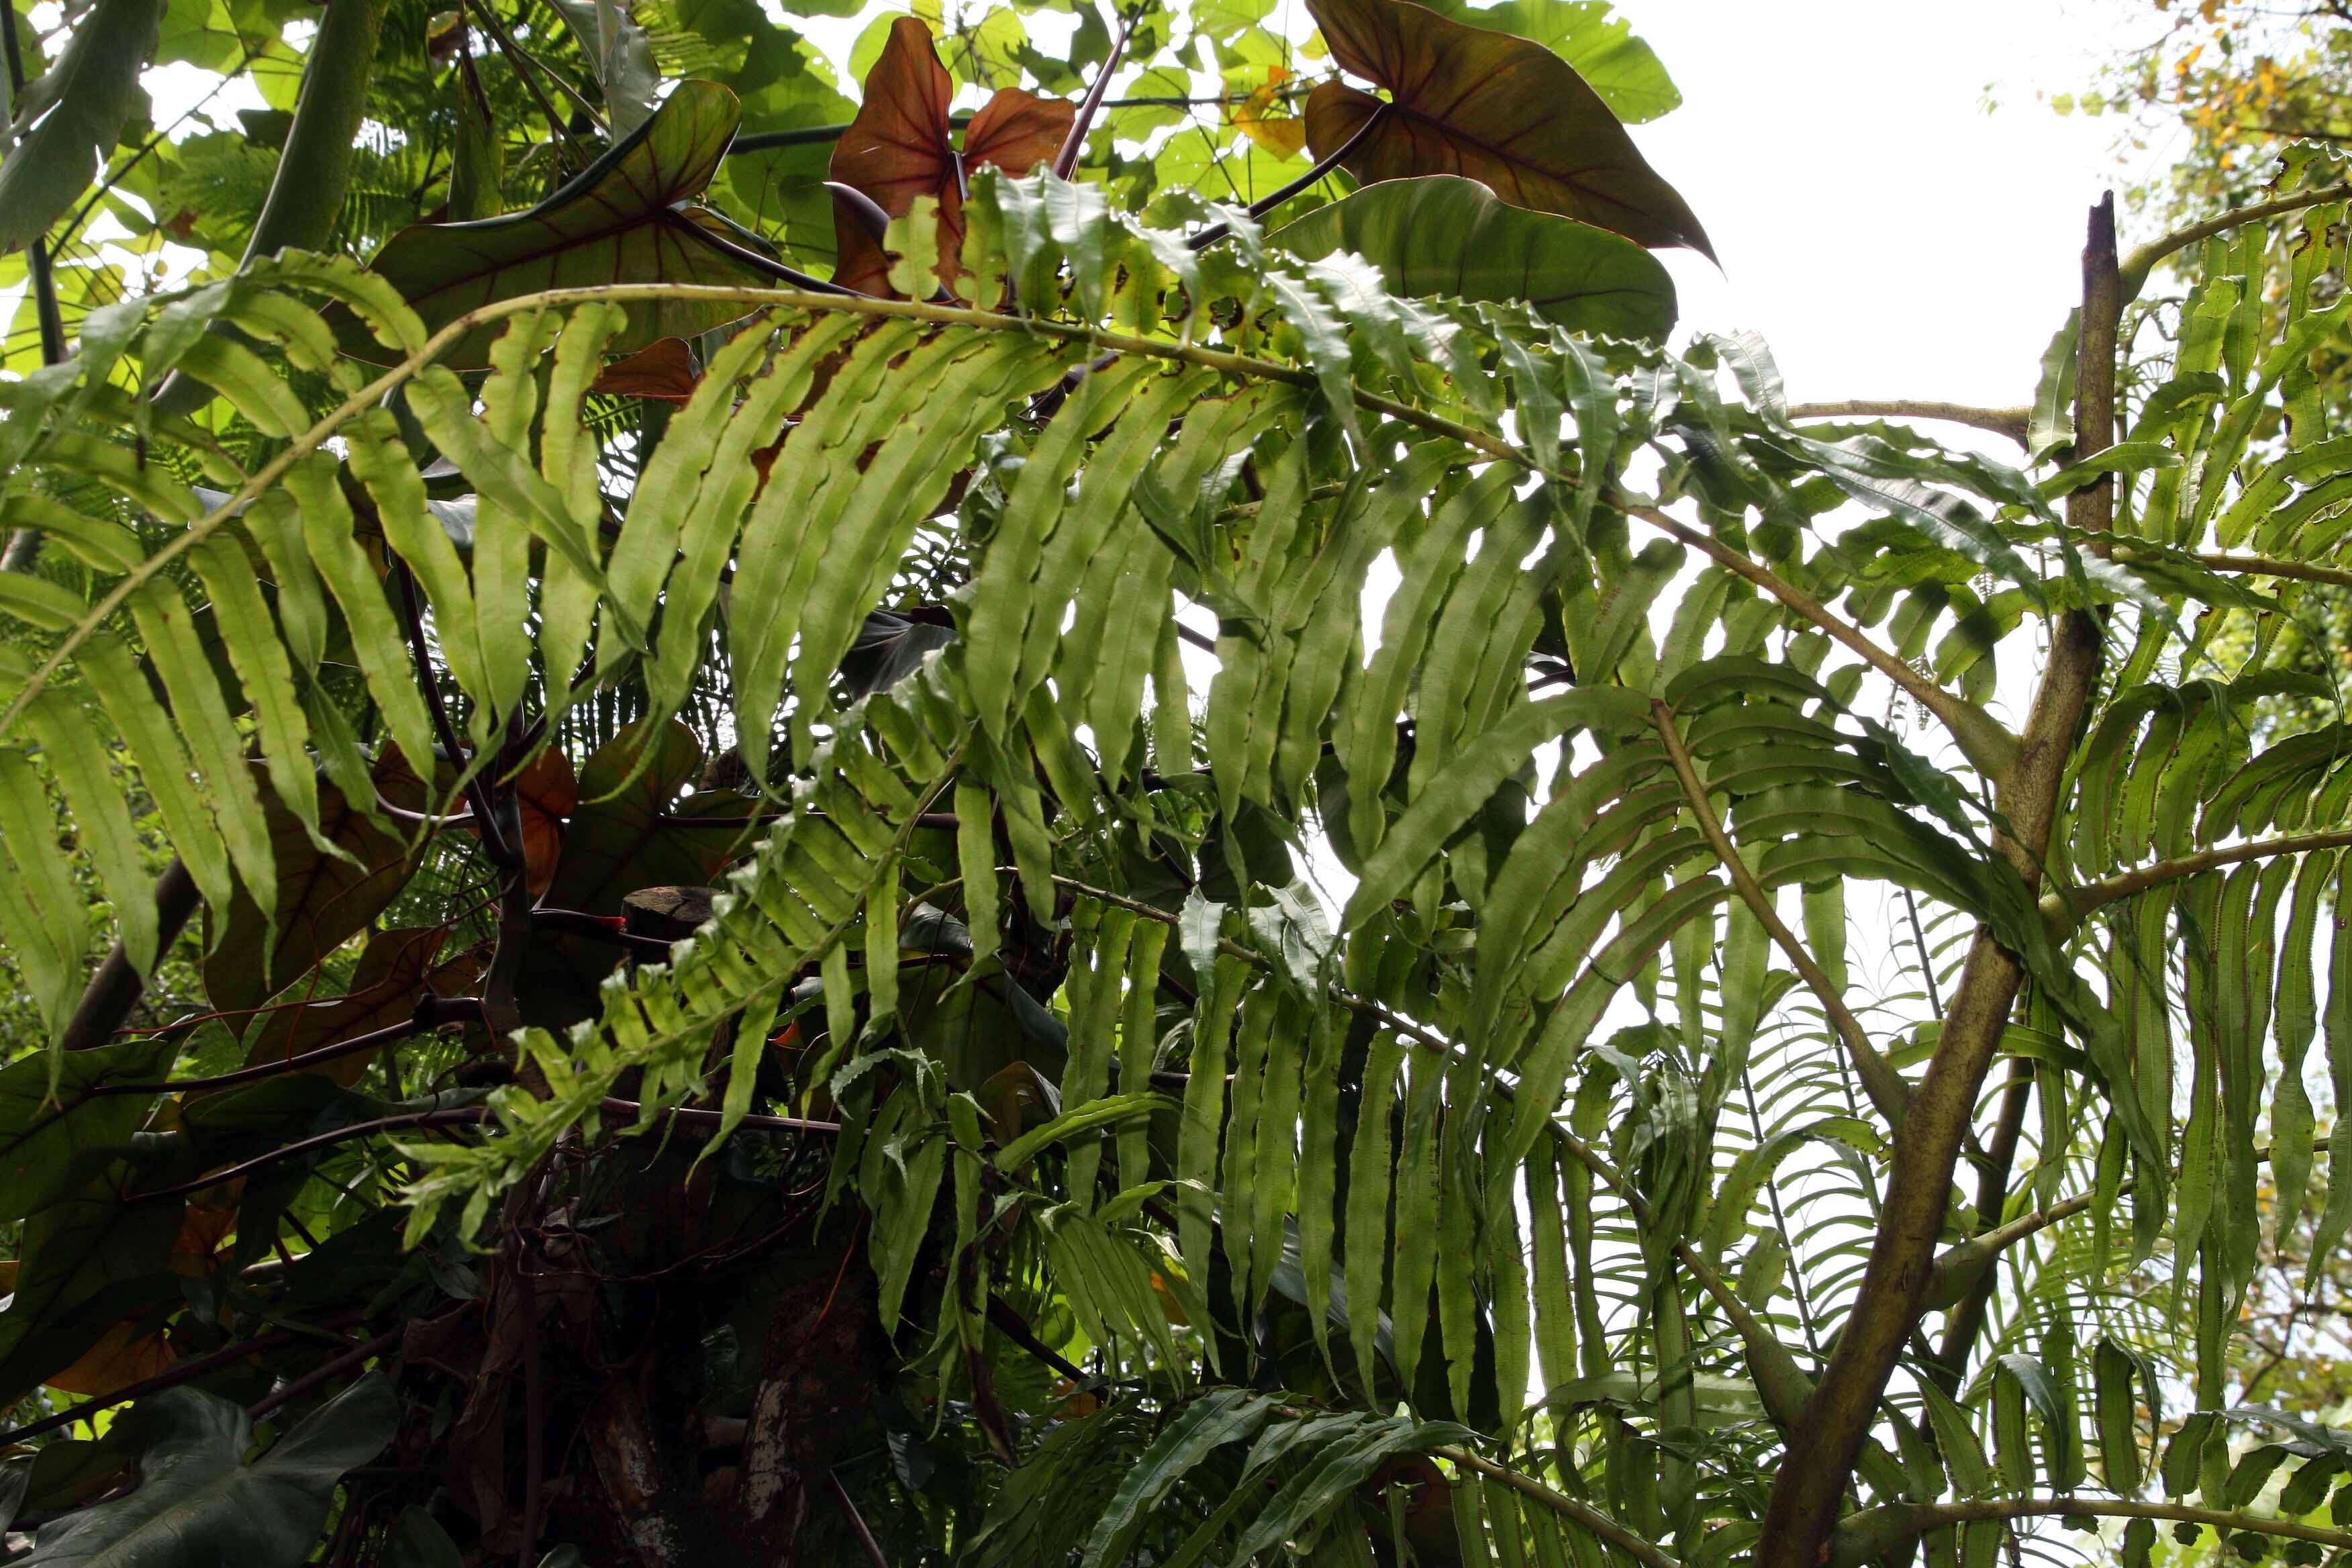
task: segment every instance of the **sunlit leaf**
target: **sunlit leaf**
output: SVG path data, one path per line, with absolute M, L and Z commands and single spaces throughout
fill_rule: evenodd
M 1616 234 L 1573 220 L 1507 205 L 1478 182 L 1446 174 L 1377 182 L 1272 234 L 1269 243 L 1314 259 L 1341 249 L 1363 256 L 1379 267 L 1389 287 L 1401 294 L 1528 303 L 1540 315 L 1572 330 L 1630 338 L 1662 339 L 1675 319 L 1672 279 L 1648 251 Z

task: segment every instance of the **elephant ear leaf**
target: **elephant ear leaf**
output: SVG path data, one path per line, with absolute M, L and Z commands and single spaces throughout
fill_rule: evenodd
M 680 206 L 706 188 L 734 137 L 741 114 L 735 94 L 717 83 L 688 79 L 640 125 L 548 199 L 527 211 L 471 223 L 412 226 L 389 240 L 370 268 L 390 280 L 432 331 L 467 312 L 511 297 L 549 289 L 625 282 L 763 287 L 772 281 L 758 238 L 711 212 Z M 631 354 L 664 338 L 691 338 L 748 313 L 749 307 L 723 301 L 667 300 L 635 303 L 608 352 Z M 492 321 L 465 334 L 440 360 L 454 369 L 481 368 L 503 322 Z M 345 352 L 382 363 L 387 354 L 355 321 L 344 321 L 341 336 Z
M 1452 174 L 1375 182 L 1270 236 L 1271 244 L 1312 260 L 1341 249 L 1360 255 L 1378 267 L 1391 291 L 1412 297 L 1441 296 L 1473 301 L 1522 301 L 1548 320 L 1575 331 L 1650 340 L 1663 339 L 1675 320 L 1675 293 L 1669 273 L 1645 249 L 1618 234 L 1566 217 L 1510 206 L 1478 182 Z
M 345 1473 L 379 1455 L 394 1434 L 399 1409 L 388 1380 L 374 1373 L 354 1384 L 295 1427 L 252 1464 L 244 1462 L 253 1432 L 243 1409 L 215 1395 L 184 1386 L 142 1400 L 139 1410 L 150 1440 L 139 1461 L 139 1484 L 125 1496 L 78 1511 L 42 1528 L 24 1564 L 81 1568 L 151 1568 L 173 1563 L 235 1563 L 241 1568 L 297 1568 L 309 1555 L 325 1524 L 336 1485 Z
M 1076 105 L 1013 88 L 999 89 L 968 124 L 961 153 L 950 144 L 952 79 L 939 59 L 929 29 L 912 16 L 895 21 L 882 53 L 866 78 L 861 108 L 835 149 L 830 166 L 831 180 L 866 196 L 888 219 L 907 216 L 919 197 L 938 201 L 940 272 L 943 282 L 952 282 L 961 245 L 963 189 L 970 170 L 992 164 L 1017 176 L 1053 158 L 1074 122 Z M 888 261 L 870 215 L 836 195 L 836 283 L 875 295 L 889 295 Z
M 1308 98 L 1306 117 L 1309 146 L 1319 160 L 1339 152 L 1370 126 L 1341 163 L 1362 184 L 1442 173 L 1474 177 L 1514 206 L 1559 215 L 1611 230 L 1652 248 L 1681 246 L 1715 258 L 1704 228 L 1680 195 L 1648 164 L 1606 102 L 1565 60 L 1536 42 L 1457 22 L 1409 0 L 1309 0 L 1308 8 L 1341 68 L 1388 90 L 1388 101 L 1339 80 L 1323 83 Z
M 43 235 L 86 190 L 142 99 L 139 75 L 157 46 L 165 0 L 100 0 L 74 31 L 51 69 L 27 85 L 9 127 L 0 129 L 0 252 L 13 252 Z

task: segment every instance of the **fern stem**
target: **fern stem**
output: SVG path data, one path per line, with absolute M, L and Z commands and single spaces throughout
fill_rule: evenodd
M 1894 1128 L 1900 1129 L 1907 1110 L 1910 1087 L 1872 1043 L 1833 983 L 1779 915 L 1773 902 L 1738 852 L 1717 815 L 1675 724 L 1675 713 L 1662 700 L 1652 700 L 1652 719 L 1694 817 L 1715 855 L 1721 861 L 1741 898 L 1821 1003 L 1840 1037 L 1872 1103 Z
M 1191 343 L 1149 339 L 1098 328 L 931 302 L 796 289 L 648 283 L 554 289 L 520 295 L 467 312 L 433 332 L 424 344 L 358 391 L 254 473 L 221 506 L 178 533 L 123 578 L 57 644 L 0 713 L 0 732 L 6 731 L 82 642 L 134 593 L 282 478 L 288 469 L 470 332 L 506 317 L 593 301 L 698 300 L 904 318 L 935 324 L 1049 335 L 1109 351 L 1201 366 L 1239 378 L 1277 382 L 1315 391 L 1321 383 L 1313 370 Z M 1765 592 L 1812 624 L 1937 715 L 1977 767 L 1997 777 L 2015 756 L 2017 742 L 1981 709 L 1947 691 L 1762 564 L 1657 509 L 1606 489 L 1601 500 L 1694 548 Z M 1565 487 L 1581 483 L 1577 476 L 1544 468 L 1533 457 L 1497 436 L 1375 393 L 1357 388 L 1351 395 L 1357 406 L 1433 435 L 1447 437 L 1494 460 L 1507 462 Z

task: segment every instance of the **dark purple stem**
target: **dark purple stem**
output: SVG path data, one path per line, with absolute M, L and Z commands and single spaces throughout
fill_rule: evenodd
M 1119 35 L 1077 110 L 1071 128 L 1052 168 L 1055 177 L 1066 180 L 1071 176 L 1093 122 L 1097 116 L 1111 79 L 1121 61 L 1125 48 L 1142 14 L 1139 6 L 1123 19 Z

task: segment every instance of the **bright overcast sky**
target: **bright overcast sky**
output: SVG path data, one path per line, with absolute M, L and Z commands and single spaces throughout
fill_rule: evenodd
M 1999 405 L 2029 402 L 2041 353 L 2078 292 L 2085 211 L 2103 188 L 2149 172 L 2146 154 L 2127 167 L 2116 162 L 2116 120 L 2059 116 L 2034 94 L 2085 88 L 2095 64 L 2159 26 L 2144 0 L 1625 0 L 1622 7 L 1682 88 L 1685 107 L 1634 132 L 1648 158 L 1682 191 L 1706 225 L 1723 261 L 1722 273 L 1685 252 L 1668 252 L 1686 325 L 1705 331 L 1757 330 L 1770 342 L 1794 401 L 1907 397 Z

